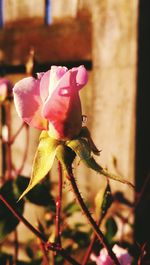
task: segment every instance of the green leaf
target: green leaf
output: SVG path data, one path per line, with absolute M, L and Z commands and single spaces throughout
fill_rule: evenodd
M 104 217 L 107 211 L 111 205 L 112 201 L 112 196 L 110 188 L 110 186 L 108 183 L 107 185 L 103 185 L 103 186 L 97 194 L 95 198 L 96 211 L 96 215 L 99 220 L 100 216 L 102 218 Z
M 78 230 L 73 229 L 69 229 L 69 228 L 65 230 L 62 233 L 62 237 L 66 238 L 64 239 L 69 239 L 69 238 L 75 242 L 75 244 L 76 242 L 79 248 L 83 248 L 87 246 L 88 246 L 88 245 L 90 241 L 90 233 Z
M 107 169 L 102 168 L 99 172 L 101 174 L 113 180 L 121 182 L 121 183 L 126 184 L 132 188 L 134 189 L 135 187 L 132 183 L 125 179 L 121 176 L 113 174 L 106 170 Z
M 105 225 L 106 227 L 106 228 L 107 231 L 105 235 L 109 243 L 113 242 L 112 241 L 113 236 L 114 237 L 117 232 L 118 228 L 117 229 L 117 225 L 114 219 L 114 217 L 113 219 L 112 217 L 108 219 Z
M 50 170 L 51 169 L 56 155 L 56 151 L 58 146 L 60 143 L 59 141 L 50 137 L 46 131 L 43 131 L 40 136 L 40 141 L 34 158 L 32 170 L 31 177 L 28 187 L 26 189 L 20 197 L 19 200 L 24 196 L 37 184 L 43 179 Z
M 27 245 L 25 249 L 27 256 L 32 260 L 34 260 L 34 252 L 32 248 L 28 245 Z
M 11 213 L 1 200 L 0 201 L 0 240 L 4 239 L 5 237 L 15 229 L 19 222 L 17 218 Z M 0 192 L 3 196 L 5 198 L 6 198 L 9 203 L 21 214 L 23 213 L 24 205 L 24 201 L 22 201 L 18 203 L 16 203 L 18 196 L 18 194 L 17 194 L 13 184 L 14 184 L 13 180 L 8 180 L 10 181 L 5 182 L 5 184 L 1 187 Z
M 111 191 L 109 183 L 107 183 L 107 186 L 105 190 L 102 204 L 101 208 L 102 210 L 102 215 L 105 216 L 105 215 L 107 212 L 107 211 L 111 205 L 113 201 L 113 197 Z
M 33 203 L 40 206 L 50 206 L 54 211 L 55 207 L 55 203 L 53 198 L 49 191 L 50 189 L 50 184 L 48 178 L 41 183 L 37 184 L 32 190 L 28 192 L 25 197 L 32 203 Z M 22 176 L 18 176 L 15 181 L 15 184 L 17 191 L 18 189 L 19 197 L 22 193 L 27 187 L 29 183 L 29 178 Z
M 67 217 L 68 217 L 77 212 L 80 212 L 80 208 L 76 203 L 72 202 L 70 202 L 63 210 L 63 211 Z
M 108 178 L 115 180 L 128 185 L 133 188 L 134 188 L 134 185 L 122 177 L 111 173 L 105 169 L 95 161 L 95 160 L 91 154 L 91 149 L 89 143 L 84 139 L 81 138 L 73 140 L 67 142 L 67 146 L 69 147 L 79 156 L 86 166 L 92 169 L 98 173 L 99 173 L 107 177 Z

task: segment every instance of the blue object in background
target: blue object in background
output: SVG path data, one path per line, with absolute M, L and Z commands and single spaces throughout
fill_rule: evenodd
M 3 0 L 0 0 L 0 28 L 2 28 L 4 23 L 3 22 Z
M 50 25 L 52 23 L 51 14 L 51 0 L 45 0 L 45 24 Z

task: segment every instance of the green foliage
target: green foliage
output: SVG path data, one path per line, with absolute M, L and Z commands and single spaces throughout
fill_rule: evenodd
M 17 218 L 13 215 L 3 203 L 4 202 L 0 201 L 0 240 L 4 239 L 5 237 L 15 229 L 19 222 Z M 8 180 L 10 181 L 5 182 L 5 184 L 1 187 L 0 192 L 3 196 L 5 199 L 6 197 L 9 202 L 15 209 L 17 211 L 21 214 L 23 213 L 24 207 L 24 201 L 22 201 L 18 203 L 16 203 L 18 196 L 18 194 L 13 184 L 14 184 L 13 180 Z
M 45 180 L 41 183 L 37 184 L 33 189 L 26 194 L 25 198 L 27 198 L 30 202 L 40 206 L 49 206 L 53 211 L 55 208 L 55 204 L 54 199 L 50 193 L 50 183 L 48 179 L 46 180 Z M 29 178 L 22 176 L 18 176 L 15 182 L 16 188 L 18 189 L 19 195 L 19 197 L 22 193 L 27 187 L 29 183 Z
M 66 217 L 72 216 L 74 213 L 79 212 L 80 212 L 80 208 L 76 203 L 72 202 L 68 203 L 68 204 L 63 210 L 64 214 L 65 212 Z
M 113 199 L 109 183 L 107 183 L 107 186 L 104 193 L 102 204 L 101 208 L 102 210 L 102 214 L 104 217 L 107 212 L 113 201 Z
M 112 218 L 109 218 L 106 222 L 105 227 L 106 225 L 106 233 L 105 235 L 109 243 L 112 243 L 113 239 L 113 238 L 117 232 L 118 228 L 117 229 L 117 225 L 114 219 L 115 218 L 110 217 Z
M 113 200 L 110 187 L 109 183 L 106 184 L 108 185 L 103 185 L 100 190 L 97 194 L 95 198 L 96 212 L 97 219 L 99 220 L 99 218 L 103 218 L 107 212 L 107 211 L 111 205 L 112 204 L 112 200 Z
M 72 247 L 73 247 L 75 243 L 77 249 L 78 248 L 83 248 L 87 246 L 89 244 L 90 240 L 90 233 L 75 229 L 67 228 L 69 229 L 64 230 L 62 234 L 62 237 L 66 238 L 67 240 L 70 239 L 71 239 L 72 243 L 71 242 Z
M 32 249 L 29 245 L 27 245 L 25 250 L 28 257 L 32 260 L 34 259 L 34 253 Z

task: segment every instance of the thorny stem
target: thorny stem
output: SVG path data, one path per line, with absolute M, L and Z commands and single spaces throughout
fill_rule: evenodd
M 86 265 L 86 263 L 87 263 L 89 258 L 92 251 L 92 249 L 97 237 L 97 236 L 94 232 L 94 235 L 93 235 L 90 243 L 84 256 L 82 263 L 82 265 Z M 100 219 L 97 225 L 99 226 L 97 227 L 99 227 L 103 218 L 100 218 Z
M 56 241 L 55 243 L 59 246 L 61 246 L 61 233 L 60 229 L 61 215 L 61 211 L 62 195 L 62 167 L 60 162 L 58 160 L 58 179 L 59 177 L 58 184 L 58 196 L 56 200 L 56 221 L 55 225 L 56 231 Z
M 0 194 L 0 200 L 2 201 L 18 220 L 22 222 L 29 230 L 45 244 L 47 250 L 55 251 L 57 252 L 64 258 L 73 265 L 82 265 L 79 263 L 68 254 L 63 248 L 59 247 L 55 244 L 48 242 L 47 239 L 44 234 L 43 234 L 35 228 L 12 206 L 11 205 L 3 196 L 4 195 Z
M 75 195 L 78 202 L 89 223 L 90 223 L 95 233 L 102 244 L 104 248 L 105 247 L 106 248 L 109 255 L 113 261 L 115 265 L 120 265 L 120 264 L 115 254 L 112 250 L 106 239 L 96 223 L 92 217 L 81 196 L 76 183 L 72 170 L 72 168 L 69 168 L 69 176 L 67 176 L 67 177 L 70 182 Z

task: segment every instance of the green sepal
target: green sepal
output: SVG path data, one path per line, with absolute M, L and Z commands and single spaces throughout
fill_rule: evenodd
M 72 168 L 72 164 L 74 160 L 76 155 L 74 151 L 72 149 L 65 145 L 62 144 L 58 146 L 56 155 L 58 160 L 59 160 L 62 166 L 64 173 L 68 175 L 69 174 L 69 170 Z
M 86 166 L 92 169 L 98 173 L 99 173 L 107 177 L 108 178 L 115 180 L 128 185 L 133 188 L 134 188 L 134 185 L 125 179 L 120 176 L 113 174 L 109 172 L 96 162 L 96 161 L 91 154 L 91 148 L 87 140 L 86 140 L 82 138 L 77 138 L 79 139 L 76 139 L 69 141 L 66 143 L 68 147 L 70 147 L 80 158 L 84 163 Z
M 99 164 L 98 165 L 92 156 L 91 153 L 91 149 L 89 144 L 88 141 L 82 138 L 77 138 L 79 139 L 72 140 L 67 142 L 67 146 L 69 146 L 80 158 L 85 164 L 88 167 L 98 172 L 103 169 L 101 167 Z
M 60 143 L 61 142 L 57 140 L 52 138 L 48 135 L 47 131 L 42 131 L 42 132 L 39 139 L 39 144 L 34 158 L 31 175 L 30 181 L 28 186 L 20 197 L 19 200 L 27 193 L 37 184 L 45 177 L 52 167 L 56 155 L 56 151 Z
M 100 151 L 96 146 L 92 139 L 89 129 L 85 126 L 83 127 L 82 127 L 79 137 L 84 138 L 87 140 L 92 152 L 96 155 L 100 156 L 98 155 L 100 155 Z

